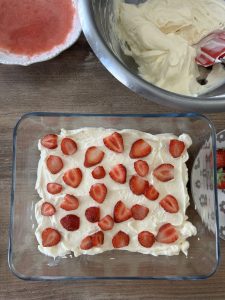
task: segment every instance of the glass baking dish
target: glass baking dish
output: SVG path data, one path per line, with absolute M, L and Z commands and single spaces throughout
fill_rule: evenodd
M 10 234 L 9 247 L 9 266 L 13 273 L 20 278 L 28 280 L 93 279 L 165 279 L 169 280 L 204 279 L 212 275 L 217 269 L 219 257 L 218 222 L 215 157 L 215 133 L 212 123 L 205 117 L 196 113 L 182 114 L 132 115 L 97 115 L 54 113 L 29 113 L 21 117 L 14 130 L 13 141 L 13 165 L 12 180 Z M 34 233 L 36 226 L 34 211 L 34 205 L 40 199 L 35 190 L 36 173 L 40 154 L 37 147 L 38 139 L 49 133 L 59 133 L 61 128 L 68 129 L 76 129 L 82 127 L 100 127 L 120 129 L 129 128 L 157 134 L 162 133 L 173 133 L 177 135 L 185 132 L 191 136 L 193 143 L 189 150 L 190 158 L 188 162 L 189 177 L 191 175 L 192 167 L 196 157 L 203 146 L 208 140 L 208 151 L 213 153 L 213 161 L 208 170 L 208 174 L 211 179 L 210 189 L 207 193 L 203 182 L 203 187 L 208 199 L 205 204 L 205 208 L 209 205 L 210 213 L 214 216 L 212 225 L 208 226 L 207 221 L 202 221 L 201 212 L 196 210 L 195 201 L 191 194 L 190 184 L 188 189 L 191 200 L 191 204 L 187 211 L 190 221 L 197 227 L 198 235 L 189 239 L 190 249 L 187 257 L 182 254 L 170 257 L 162 256 L 157 257 L 124 251 L 110 251 L 92 256 L 84 255 L 77 258 L 60 258 L 54 259 L 41 254 L 37 248 L 37 243 Z M 204 159 L 200 161 L 204 164 Z

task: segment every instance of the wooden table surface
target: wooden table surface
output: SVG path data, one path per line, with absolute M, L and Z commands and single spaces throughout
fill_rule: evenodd
M 221 242 L 221 251 L 222 257 L 220 267 L 214 276 L 207 280 L 201 281 L 178 282 L 158 281 L 136 282 L 108 282 L 100 281 L 76 282 L 72 281 L 66 282 L 29 282 L 18 279 L 9 271 L 7 260 L 8 236 L 12 158 L 12 130 L 21 115 L 31 111 L 37 111 L 87 113 L 165 113 L 174 111 L 169 108 L 160 106 L 142 98 L 127 89 L 109 74 L 93 54 L 85 39 L 82 36 L 76 44 L 53 60 L 26 67 L 0 65 L 0 187 L 1 191 L 0 220 L 0 299 L 93 299 L 176 299 L 225 299 L 225 242 Z M 208 115 L 214 123 L 218 132 L 225 128 L 225 113 Z

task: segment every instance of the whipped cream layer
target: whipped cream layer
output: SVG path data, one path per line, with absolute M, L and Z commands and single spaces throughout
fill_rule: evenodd
M 116 25 L 112 25 L 115 29 L 119 38 L 122 48 L 126 55 L 133 57 L 138 66 L 139 74 L 146 80 L 164 89 L 177 93 L 188 95 L 198 95 L 206 92 L 218 86 L 224 82 L 224 78 L 225 72 L 221 64 L 214 66 L 207 79 L 208 83 L 202 86 L 195 80 L 201 75 L 195 60 L 197 53 L 195 45 L 203 38 L 215 30 L 220 30 L 225 28 L 225 0 L 148 0 L 139 5 L 128 4 L 123 0 L 114 1 L 115 7 Z
M 35 233 L 39 244 L 38 249 L 43 253 L 51 257 L 64 256 L 72 251 L 76 257 L 82 254 L 88 254 L 92 255 L 114 249 L 112 243 L 112 238 L 117 232 L 121 230 L 129 234 L 130 242 L 128 246 L 117 250 L 125 250 L 147 254 L 151 254 L 155 256 L 162 255 L 178 255 L 182 250 L 187 256 L 187 251 L 189 247 L 189 242 L 185 240 L 191 236 L 196 235 L 196 228 L 189 222 L 185 212 L 189 204 L 189 198 L 186 186 L 188 179 L 188 175 L 187 168 L 185 163 L 188 159 L 187 149 L 192 143 L 191 139 L 188 135 L 183 134 L 178 137 L 172 134 L 164 134 L 154 135 L 136 130 L 126 129 L 117 132 L 123 136 L 124 146 L 124 153 L 116 153 L 106 148 L 103 142 L 103 139 L 116 131 L 112 129 L 96 128 L 83 128 L 75 130 L 62 130 L 58 138 L 58 146 L 55 150 L 50 150 L 42 146 L 40 140 L 38 145 L 41 155 L 38 167 L 36 189 L 42 199 L 36 204 L 35 213 L 38 225 Z M 139 221 L 132 218 L 121 223 L 114 223 L 114 227 L 108 231 L 104 231 L 104 244 L 99 247 L 94 247 L 88 250 L 84 250 L 80 249 L 80 243 L 85 237 L 94 233 L 100 230 L 98 223 L 90 223 L 85 216 L 85 211 L 88 207 L 95 206 L 100 207 L 100 218 L 109 215 L 113 216 L 114 205 L 121 199 L 125 205 L 129 208 L 136 204 L 140 204 L 148 207 L 150 212 L 144 220 Z M 131 159 L 129 156 L 131 146 L 137 139 L 143 139 L 152 146 L 152 152 L 147 157 L 143 158 L 150 166 L 150 171 L 146 178 L 159 191 L 160 195 L 156 201 L 150 201 L 144 195 L 138 196 L 132 193 L 129 186 L 129 181 L 132 175 L 135 175 L 134 165 L 135 159 Z M 139 232 L 147 230 L 156 235 L 160 226 L 166 223 L 170 223 L 175 226 L 179 233 L 179 239 L 175 242 L 171 244 L 166 244 L 155 242 L 151 248 L 145 248 L 138 243 L 137 237 Z M 96 146 L 101 150 L 105 152 L 104 160 L 99 164 L 105 167 L 106 174 L 105 178 L 97 180 L 93 178 L 91 172 L 95 167 L 88 168 L 84 167 L 84 160 L 86 149 L 92 146 Z M 156 167 L 163 163 L 168 163 L 174 165 L 175 169 L 175 178 L 168 182 L 161 182 L 154 177 L 152 172 Z M 46 227 L 51 227 L 56 229 L 61 233 L 62 237 L 61 241 L 55 246 L 51 247 L 42 247 L 41 233 Z M 83 178 L 80 185 L 76 188 L 69 187 L 63 182 L 62 177 L 66 170 L 76 167 L 78 167 L 82 170 Z M 90 187 L 96 183 L 103 183 L 107 186 L 108 192 L 105 201 L 100 204 L 94 201 L 89 194 Z M 180 209 L 178 213 L 172 214 L 167 212 L 159 205 L 159 201 L 168 194 L 172 194 L 178 201 Z M 60 223 L 61 218 L 67 215 L 69 212 L 80 217 L 80 228 L 73 232 L 65 230 Z M 123 164 L 127 170 L 127 178 L 125 184 L 120 184 L 112 180 L 108 172 L 117 164 Z M 64 163 L 64 167 L 58 174 L 54 175 L 49 172 L 46 166 L 46 161 L 49 155 L 56 155 L 61 157 Z M 168 148 L 171 139 L 179 139 L 185 143 L 186 148 L 183 154 L 180 158 L 173 158 L 170 154 Z M 60 204 L 66 194 L 71 194 L 75 196 L 79 199 L 79 206 L 76 210 L 68 212 L 60 208 Z M 61 140 L 66 137 L 72 138 L 77 143 L 78 147 L 77 152 L 68 156 L 63 154 L 60 147 Z M 41 204 L 46 201 L 52 203 L 56 209 L 56 213 L 50 217 L 43 216 L 41 213 Z M 56 182 L 62 185 L 63 189 L 61 193 L 57 195 L 52 195 L 48 193 L 46 187 L 49 182 Z

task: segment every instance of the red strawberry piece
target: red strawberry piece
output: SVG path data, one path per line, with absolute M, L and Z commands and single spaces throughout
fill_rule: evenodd
M 163 243 L 169 244 L 175 242 L 178 238 L 178 233 L 176 229 L 172 224 L 168 223 L 165 224 L 159 228 L 158 235 L 157 233 L 156 239 L 158 242 Z
M 137 158 L 142 158 L 147 156 L 151 153 L 152 149 L 152 148 L 147 142 L 142 139 L 140 139 L 133 143 L 133 144 L 130 151 L 130 157 L 134 159 Z
M 218 170 L 217 173 L 217 188 L 222 190 L 225 189 L 225 173 L 223 169 L 222 168 Z
M 75 169 L 71 169 L 65 172 L 63 176 L 63 181 L 69 186 L 74 187 L 72 188 L 77 188 L 80 184 L 82 180 L 82 171 L 78 168 L 73 168 Z
M 185 146 L 184 142 L 179 140 L 174 139 L 170 141 L 169 147 L 169 151 L 172 156 L 172 157 L 177 158 L 181 156 L 185 148 Z
M 133 205 L 131 209 L 132 217 L 136 220 L 142 220 L 148 215 L 149 211 L 150 210 L 146 207 L 142 205 L 136 204 L 137 205 Z
M 115 206 L 114 209 L 114 221 L 117 223 L 119 223 L 127 220 L 131 218 L 132 216 L 130 209 L 128 209 L 122 201 L 118 201 Z
M 101 246 L 104 242 L 104 233 L 101 231 L 99 231 L 95 233 L 91 235 L 91 236 L 93 247 L 97 247 Z
M 112 240 L 113 247 L 116 248 L 121 248 L 125 247 L 129 245 L 130 238 L 129 235 L 122 231 L 118 231 L 120 232 L 117 232 L 114 236 Z
M 112 229 L 114 225 L 114 221 L 112 217 L 110 215 L 106 215 L 105 217 L 101 219 L 98 223 L 98 225 L 101 229 L 105 231 L 110 230 Z
M 49 149 L 53 149 L 57 148 L 58 144 L 57 142 L 58 138 L 58 136 L 54 134 L 49 134 L 45 136 L 41 139 L 41 143 L 43 147 L 44 145 L 44 147 Z
M 64 138 L 61 143 L 61 151 L 66 155 L 70 155 L 74 154 L 77 150 L 77 145 L 75 141 L 70 138 Z
M 179 210 L 179 206 L 177 200 L 174 196 L 170 195 L 168 195 L 160 201 L 160 204 L 162 208 L 164 208 L 165 211 L 171 213 L 177 213 Z
M 99 221 L 100 219 L 100 208 L 98 207 L 90 207 L 86 209 L 85 214 L 86 217 L 89 222 L 94 223 Z
M 89 193 L 92 198 L 97 202 L 99 203 L 103 203 L 106 197 L 107 193 L 107 188 L 104 184 L 100 183 L 95 183 L 97 184 L 92 185 L 90 190 Z
M 56 174 L 61 171 L 61 170 L 63 167 L 63 163 L 62 159 L 58 156 L 52 155 L 50 155 L 47 160 L 46 163 L 48 169 L 52 174 Z
M 41 214 L 44 216 L 51 216 L 55 214 L 56 210 L 55 208 L 52 204 L 48 202 L 44 202 L 41 207 Z
M 126 182 L 126 178 L 127 172 L 125 166 L 123 164 L 119 164 L 115 166 L 109 173 L 110 177 L 115 181 L 118 183 L 123 184 Z
M 217 188 L 223 190 L 225 189 L 225 181 L 221 181 L 217 184 Z
M 56 194 L 60 193 L 62 190 L 62 185 L 57 183 L 48 183 L 47 185 L 47 189 L 48 193 L 53 194 L 53 195 Z
M 151 248 L 152 246 L 155 242 L 155 238 L 153 234 L 151 232 L 147 231 L 143 231 L 138 234 L 138 240 L 141 245 L 146 248 Z
M 144 194 L 146 198 L 153 201 L 157 199 L 158 199 L 159 195 L 159 193 L 154 186 L 148 183 L 147 186 L 146 190 L 145 188 L 145 192 Z
M 225 168 L 225 149 L 217 149 L 216 154 L 217 165 L 217 169 Z
M 88 250 L 92 248 L 93 246 L 93 244 L 91 236 L 89 236 L 85 237 L 81 242 L 80 247 L 82 250 Z
M 148 183 L 147 181 L 140 177 L 135 175 L 134 174 L 131 178 L 129 183 L 131 191 L 136 195 L 142 195 L 145 191 L 147 187 Z
M 123 138 L 122 135 L 117 132 L 114 132 L 114 133 L 107 137 L 103 139 L 103 141 L 106 147 L 113 151 L 118 153 L 122 153 L 124 150 Z
M 79 201 L 75 196 L 68 194 L 67 193 L 63 200 L 60 206 L 63 209 L 67 211 L 76 210 L 79 206 Z
M 93 147 L 88 148 L 85 154 L 85 157 L 84 166 L 88 168 L 98 164 L 103 160 L 104 156 L 104 152 L 102 151 L 98 148 L 93 146 Z
M 97 179 L 101 179 L 105 177 L 106 173 L 104 167 L 102 166 L 97 166 L 92 172 L 92 174 L 93 178 Z
M 153 171 L 153 175 L 160 181 L 163 182 L 167 182 L 173 179 L 174 179 L 174 166 L 170 164 L 161 164 Z
M 142 160 L 139 160 L 134 163 L 134 168 L 136 172 L 139 176 L 144 177 L 149 173 L 149 166 L 147 162 Z
M 61 218 L 60 222 L 63 227 L 68 231 L 75 231 L 79 229 L 80 225 L 80 218 L 78 216 L 71 214 L 67 215 L 65 217 Z
M 61 234 L 55 229 L 51 228 L 47 228 L 43 230 L 42 235 L 42 243 L 43 247 L 51 247 L 56 245 L 60 242 L 61 238 Z

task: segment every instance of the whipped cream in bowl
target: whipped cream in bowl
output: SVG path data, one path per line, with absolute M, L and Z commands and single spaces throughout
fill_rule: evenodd
M 123 0 L 116 0 L 114 3 L 115 17 L 116 21 L 111 24 L 119 39 L 119 42 L 125 55 L 130 56 L 134 59 L 138 67 L 138 72 L 141 77 L 147 81 L 161 88 L 171 92 L 189 96 L 197 96 L 208 92 L 224 84 L 224 77 L 225 71 L 221 64 L 214 66 L 211 71 L 204 71 L 199 69 L 195 61 L 197 54 L 196 44 L 212 32 L 225 29 L 225 2 L 222 0 L 183 0 L 182 2 L 178 0 L 148 0 L 143 3 L 140 1 L 132 4 Z M 200 77 L 201 79 L 203 71 L 208 73 L 207 79 L 201 84 Z
M 165 255 L 169 256 L 177 255 L 181 252 L 187 255 L 189 244 L 187 239 L 197 233 L 196 229 L 188 219 L 185 211 L 189 205 L 189 197 L 186 186 L 188 179 L 186 163 L 189 157 L 187 151 L 192 142 L 190 136 L 183 134 L 178 137 L 172 134 L 160 134 L 156 135 L 131 129 L 118 130 L 101 128 L 81 128 L 74 130 L 66 130 L 62 129 L 60 135 L 52 135 L 39 141 L 38 147 L 41 153 L 37 173 L 36 189 L 41 199 L 35 206 L 35 215 L 38 225 L 35 232 L 39 251 L 46 255 L 54 257 L 63 257 L 71 252 L 76 256 L 83 254 L 93 255 L 115 249 L 154 255 Z M 68 195 L 75 197 L 78 205 L 70 210 L 61 207 Z M 150 200 L 147 191 L 153 186 L 159 194 L 154 199 Z M 105 172 L 98 180 L 94 175 L 94 171 L 98 167 L 103 167 Z M 43 214 L 43 206 L 46 202 L 52 211 Z M 58 185 L 61 189 L 57 190 L 47 188 L 49 183 Z M 101 185 L 100 192 L 96 188 L 96 194 L 91 193 L 91 189 L 97 184 Z M 99 217 L 96 213 L 90 217 L 89 212 L 93 207 L 99 211 Z M 178 157 L 172 156 L 180 149 L 180 144 L 185 145 Z M 162 178 L 157 176 L 159 166 L 164 166 L 165 170 L 159 173 Z M 66 139 L 70 140 L 65 150 L 62 146 Z M 141 169 L 135 168 L 135 163 L 141 161 Z M 146 170 L 143 166 L 149 166 L 144 175 L 140 173 Z M 102 190 L 103 184 L 106 188 L 106 195 Z M 108 215 L 106 224 L 102 221 Z M 72 169 L 77 170 L 72 173 L 67 172 Z M 76 187 L 70 185 L 76 182 Z M 103 193 L 105 197 L 99 198 Z M 172 172 L 171 178 L 167 177 Z M 174 140 L 176 146 L 172 146 Z M 53 169 L 58 171 L 52 173 Z M 108 230 L 105 225 L 110 226 Z

